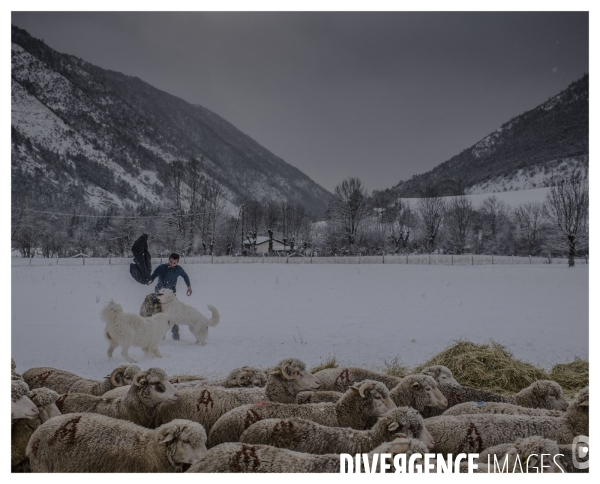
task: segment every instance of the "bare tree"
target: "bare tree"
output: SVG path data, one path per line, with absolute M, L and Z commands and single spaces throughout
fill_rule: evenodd
M 564 177 L 552 177 L 552 185 L 548 194 L 546 207 L 548 215 L 560 232 L 566 238 L 568 249 L 569 267 L 574 266 L 574 259 L 578 238 L 587 226 L 587 222 L 589 210 L 589 185 L 587 173 L 577 170 Z
M 401 247 L 406 250 L 411 233 L 413 222 L 413 217 L 410 204 L 405 202 L 401 198 L 396 198 L 391 207 L 388 208 L 384 214 L 384 220 L 388 226 L 390 234 L 389 236 L 393 243 L 394 249 L 394 253 L 398 253 Z
M 496 246 L 501 229 L 507 223 L 509 209 L 505 203 L 497 198 L 497 197 L 493 195 L 483 200 L 480 210 L 482 218 L 482 229 L 484 233 L 482 235 L 486 242 L 489 240 L 492 252 L 496 252 Z
M 425 197 L 418 200 L 418 209 L 429 253 L 433 252 L 445 209 L 445 203 L 443 199 L 437 195 L 437 191 L 429 187 L 425 192 Z
M 448 245 L 452 252 L 460 254 L 465 252 L 467 245 L 467 240 L 473 220 L 473 204 L 465 195 L 456 196 L 447 204 L 445 216 L 445 223 L 448 233 Z
M 330 219 L 340 225 L 349 244 L 354 245 L 362 223 L 369 213 L 368 194 L 366 189 L 360 179 L 351 177 L 336 186 L 328 210 Z
M 514 210 L 514 218 L 517 228 L 517 238 L 521 240 L 527 248 L 529 254 L 536 254 L 540 252 L 541 247 L 540 232 L 543 226 L 544 220 L 544 205 L 540 202 L 528 202 L 518 207 Z

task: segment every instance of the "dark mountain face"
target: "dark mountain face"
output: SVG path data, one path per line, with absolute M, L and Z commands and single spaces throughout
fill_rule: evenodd
M 509 176 L 523 168 L 543 165 L 567 158 L 581 158 L 589 153 L 589 78 L 587 74 L 583 78 L 571 84 L 568 88 L 536 108 L 512 119 L 474 145 L 428 172 L 414 177 L 393 187 L 403 197 L 416 197 L 423 196 L 427 189 L 433 188 L 441 195 L 455 195 L 458 190 L 482 183 L 499 176 Z
M 139 79 L 97 67 L 78 58 L 56 52 L 23 30 L 12 26 L 12 151 L 13 183 L 35 185 L 40 197 L 46 197 L 49 202 L 82 203 L 101 209 L 113 204 L 150 202 L 160 204 L 163 197 L 164 183 L 171 162 L 195 159 L 200 162 L 202 172 L 222 185 L 232 207 L 248 199 L 301 202 L 318 217 L 325 212 L 331 194 L 300 171 L 273 154 L 216 114 L 203 107 L 191 104 L 153 87 Z

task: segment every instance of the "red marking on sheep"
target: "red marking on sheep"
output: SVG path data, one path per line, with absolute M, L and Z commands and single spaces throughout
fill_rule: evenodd
M 214 402 L 209 391 L 207 390 L 203 390 L 200 396 L 197 401 L 197 407 L 196 405 L 198 412 L 200 409 L 200 405 L 203 404 L 207 409 L 209 404 L 210 404 L 212 409 L 214 406 Z
M 341 386 L 344 390 L 350 385 L 349 370 L 346 368 L 340 373 L 334 382 L 334 387 L 338 385 L 339 381 Z
M 461 444 L 461 452 L 470 453 L 480 453 L 483 449 L 483 442 L 479 432 L 475 424 L 471 422 L 468 429 L 466 434 Z
M 53 446 L 59 439 L 64 441 L 68 445 L 73 445 L 75 442 L 76 433 L 77 429 L 77 425 L 82 417 L 81 415 L 69 420 L 60 426 L 49 440 L 49 446 Z
M 37 458 L 38 451 L 39 449 L 40 440 L 38 439 L 32 444 L 31 449 L 31 453 L 34 458 Z
M 42 385 L 43 385 L 52 373 L 54 373 L 55 370 L 49 370 L 39 374 L 35 377 L 36 382 Z
M 256 470 L 261 464 L 260 460 L 256 453 L 256 447 L 254 446 L 251 447 L 245 444 L 243 444 L 240 450 L 235 453 L 231 460 L 230 465 L 231 469 L 237 472 L 242 472 L 246 470 Z
M 270 436 L 275 437 L 279 434 L 285 434 L 290 432 L 294 429 L 294 425 L 291 421 L 287 420 L 282 420 L 276 424 L 273 428 L 273 429 Z
M 263 419 L 261 417 L 255 410 L 249 409 L 247 412 L 244 422 L 245 428 L 246 429 L 251 425 Z
M 64 403 L 69 395 L 70 394 L 63 394 L 56 400 L 55 404 L 60 411 L 62 412 Z

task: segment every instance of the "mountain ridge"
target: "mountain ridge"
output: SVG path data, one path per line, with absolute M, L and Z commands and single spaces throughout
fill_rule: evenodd
M 52 182 L 66 184 L 80 194 L 76 201 L 90 204 L 91 198 L 76 187 L 85 186 L 85 190 L 103 190 L 106 198 L 117 204 L 159 203 L 163 195 L 165 178 L 171 161 L 194 158 L 200 161 L 201 169 L 205 175 L 218 181 L 224 188 L 231 209 L 249 199 L 281 201 L 302 203 L 319 217 L 325 212 L 331 194 L 299 170 L 275 155 L 219 115 L 202 106 L 194 105 L 155 87 L 136 77 L 101 68 L 75 56 L 59 53 L 18 27 L 12 26 L 12 71 L 13 139 L 13 169 L 24 167 L 30 174 L 37 168 L 49 176 Z M 59 140 L 50 140 L 31 125 L 42 117 L 54 128 Z M 47 153 L 39 150 L 49 150 L 67 172 L 62 178 L 49 164 Z M 114 181 L 104 172 L 104 181 L 94 179 L 94 170 L 102 171 L 103 166 L 113 172 Z M 79 172 L 91 171 L 91 178 L 82 179 Z M 18 182 L 24 183 L 20 176 L 31 179 L 26 173 L 17 175 Z M 115 184 L 122 186 L 117 192 L 113 191 Z M 48 110 L 35 105 L 35 99 Z M 46 189 L 52 191 L 52 183 L 47 183 Z

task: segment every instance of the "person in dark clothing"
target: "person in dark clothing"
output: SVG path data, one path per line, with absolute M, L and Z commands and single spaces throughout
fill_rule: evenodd
M 149 286 L 158 276 L 158 282 L 155 288 L 155 292 L 163 288 L 172 290 L 175 295 L 176 291 L 177 280 L 180 275 L 183 279 L 187 286 L 187 296 L 193 295 L 189 277 L 188 276 L 181 266 L 178 265 L 179 259 L 179 255 L 173 252 L 169 257 L 169 262 L 166 264 L 161 264 L 155 269 L 147 283 Z M 178 325 L 173 325 L 172 330 L 172 336 L 174 340 L 179 340 L 179 329 Z

